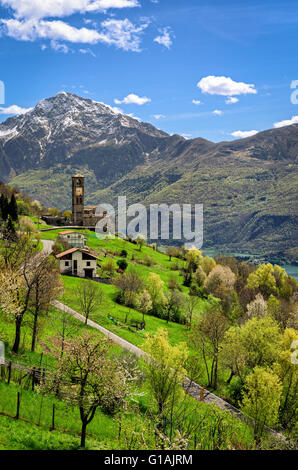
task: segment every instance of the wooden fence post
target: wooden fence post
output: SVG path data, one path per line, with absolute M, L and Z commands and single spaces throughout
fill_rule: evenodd
M 16 419 L 18 420 L 19 419 L 20 411 L 20 392 L 17 392 L 17 410 L 15 418 Z
M 204 401 L 204 388 L 201 387 L 200 390 L 200 401 Z
M 35 367 L 33 367 L 32 372 L 32 391 L 34 391 L 35 379 Z
M 53 404 L 52 415 L 52 423 L 50 429 L 50 431 L 53 431 L 55 428 L 55 404 Z
M 7 383 L 10 384 L 11 376 L 12 363 L 13 362 L 9 361 L 8 368 L 8 379 Z

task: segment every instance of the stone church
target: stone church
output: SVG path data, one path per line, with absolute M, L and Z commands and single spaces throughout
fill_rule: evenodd
M 97 206 L 84 206 L 84 195 L 85 191 L 84 186 L 84 175 L 78 174 L 72 177 L 72 221 L 73 225 L 79 226 L 90 227 L 95 227 L 98 221 L 107 215 L 106 211 L 103 212 L 103 216 L 96 216 L 96 212 Z

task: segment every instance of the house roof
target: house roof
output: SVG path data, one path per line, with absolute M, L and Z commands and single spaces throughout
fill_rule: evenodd
M 89 252 L 88 250 L 77 247 L 74 247 L 56 255 L 54 256 L 58 259 L 63 258 L 63 257 L 73 253 L 79 251 L 86 254 L 95 259 L 98 259 L 97 256 L 94 255 Z
M 80 233 L 73 230 L 65 230 L 67 231 L 62 231 L 57 234 L 62 235 L 68 234 L 75 233 L 77 233 L 79 235 L 84 235 Z

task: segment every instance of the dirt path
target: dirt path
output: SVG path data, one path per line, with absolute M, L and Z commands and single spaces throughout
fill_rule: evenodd
M 127 341 L 91 320 L 88 320 L 87 324 L 92 327 L 102 332 L 106 336 L 110 338 L 113 342 L 128 350 L 139 357 L 143 357 L 148 355 L 144 351 L 139 348 L 131 343 Z M 60 310 L 68 313 L 80 321 L 85 323 L 85 317 L 69 307 L 56 300 L 52 302 L 53 306 Z
M 51 240 L 42 240 L 40 241 L 44 244 L 43 245 L 42 253 L 48 256 L 52 252 L 52 248 L 55 243 L 55 241 Z
M 139 357 L 149 357 L 145 352 L 136 346 L 110 331 L 94 322 L 92 320 L 88 320 L 87 324 L 92 327 L 102 332 L 105 336 L 109 337 L 112 341 L 124 348 L 128 350 Z M 204 402 L 208 404 L 214 404 L 219 408 L 223 410 L 227 410 L 239 418 L 242 418 L 242 414 L 239 410 L 228 403 L 214 394 L 204 389 Z M 85 323 L 85 317 L 69 307 L 56 300 L 52 302 L 53 306 L 60 310 L 68 313 L 80 321 Z M 188 393 L 194 398 L 200 402 L 201 386 L 193 382 L 188 379 L 186 379 L 185 387 Z
M 239 409 L 238 409 L 221 398 L 212 393 L 186 378 L 184 387 L 187 393 L 199 402 L 202 388 L 204 392 L 204 397 L 203 402 L 210 405 L 214 405 L 220 409 L 230 412 L 235 417 L 243 421 L 245 421 L 244 417 Z M 109 337 L 112 341 L 133 353 L 139 357 L 149 358 L 148 354 L 136 346 L 101 326 L 91 320 L 88 320 L 87 324 L 92 327 L 102 332 L 105 336 Z M 85 317 L 59 301 L 56 300 L 52 302 L 53 306 L 60 310 L 68 313 L 82 322 L 85 323 Z M 268 432 L 275 438 L 282 441 L 286 440 L 284 435 L 272 429 L 268 429 Z

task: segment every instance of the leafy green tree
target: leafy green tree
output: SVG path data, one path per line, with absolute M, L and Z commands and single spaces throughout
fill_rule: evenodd
M 245 345 L 241 337 L 241 330 L 238 326 L 229 328 L 227 332 L 225 333 L 224 338 L 221 344 L 220 362 L 223 366 L 228 368 L 230 371 L 230 376 L 227 381 L 229 384 L 234 376 L 238 376 L 243 383 L 244 379 L 244 374 L 246 367 L 246 352 Z
M 199 287 L 203 286 L 207 276 L 205 272 L 201 266 L 199 266 L 193 275 L 193 282 L 195 282 L 198 286 Z
M 66 219 L 67 219 L 68 222 L 71 222 L 72 216 L 72 211 L 68 210 L 67 210 L 63 213 L 63 217 Z
M 219 357 L 221 349 L 221 343 L 229 325 L 227 318 L 221 313 L 216 304 L 213 304 L 209 309 L 193 327 L 190 336 L 191 343 L 196 350 L 197 350 L 205 365 L 208 379 L 208 387 L 212 387 L 214 390 L 217 389 L 218 383 L 218 371 Z
M 181 323 L 185 321 L 185 317 L 181 315 L 181 309 L 184 303 L 184 296 L 180 292 L 176 290 L 173 290 L 169 292 L 165 292 L 165 297 L 166 301 L 164 307 L 165 311 L 165 315 L 167 323 L 169 323 L 169 321 L 172 321 Z
M 246 373 L 257 366 L 264 367 L 271 367 L 275 361 L 280 347 L 281 332 L 278 325 L 274 319 L 268 315 L 262 318 L 253 317 L 240 327 L 231 327 L 225 334 L 222 342 L 221 361 L 225 366 L 229 367 L 232 376 L 237 375 L 244 381 Z
M 275 294 L 277 291 L 276 280 L 274 276 L 274 270 L 273 265 L 269 263 L 260 265 L 257 269 L 248 276 L 247 283 L 247 287 L 254 290 L 258 291 L 262 294 L 265 299 L 268 299 L 271 294 Z
M 246 377 L 245 390 L 243 393 L 243 397 L 241 409 L 245 416 L 253 419 L 254 435 L 255 439 L 259 440 L 264 434 L 266 427 L 277 425 L 278 419 L 278 412 L 280 404 L 282 391 L 282 385 L 278 376 L 271 371 L 260 367 L 255 367 L 252 373 Z
M 277 361 L 274 365 L 274 370 L 281 379 L 283 386 L 283 391 L 280 409 L 280 422 L 287 428 L 292 428 L 295 424 L 297 420 L 298 398 L 297 394 L 298 384 L 298 370 L 297 366 L 298 360 L 297 350 L 298 342 L 298 331 L 288 327 L 284 332 L 280 344 L 280 349 L 277 355 Z
M 161 306 L 164 306 L 166 301 L 165 296 L 163 291 L 164 287 L 164 282 L 157 273 L 150 273 L 147 283 L 147 289 L 150 294 L 152 302 L 152 307 L 154 312 L 157 312 Z
M 61 211 L 57 208 L 51 207 L 53 208 L 49 208 L 48 211 L 49 215 L 54 216 L 58 216 L 60 212 Z
M 145 323 L 145 314 L 148 314 L 152 308 L 152 302 L 151 297 L 149 293 L 145 288 L 140 294 L 139 299 L 138 297 L 138 302 L 137 306 L 139 311 L 143 313 L 143 323 Z
M 208 257 L 203 257 L 201 261 L 200 260 L 200 265 L 203 270 L 208 277 L 209 274 L 216 265 L 216 263 L 214 259 L 210 257 L 206 256 Z
M 152 397 L 157 405 L 158 415 L 163 418 L 167 410 L 175 405 L 183 393 L 182 386 L 186 373 L 185 366 L 188 355 L 188 349 L 184 343 L 175 346 L 171 346 L 168 340 L 168 332 L 164 329 L 159 329 L 155 335 L 148 335 L 143 349 L 148 353 L 150 357 L 146 363 L 146 367 L 149 386 L 152 393 Z

